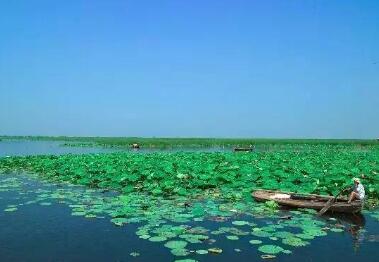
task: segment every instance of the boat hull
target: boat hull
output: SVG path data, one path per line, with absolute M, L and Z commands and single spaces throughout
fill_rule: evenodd
M 271 200 L 277 202 L 279 205 L 296 208 L 308 208 L 317 210 L 321 210 L 325 206 L 327 201 L 334 196 L 324 196 L 311 194 L 305 195 L 301 195 L 294 193 L 289 192 L 289 193 L 279 191 L 263 190 L 257 190 L 252 193 L 252 196 L 258 201 L 267 201 Z M 339 197 L 336 201 L 329 209 L 329 212 L 352 213 L 359 213 L 362 208 L 362 201 L 355 201 L 348 203 L 346 198 Z
M 236 152 L 252 152 L 253 150 L 253 148 L 234 148 L 233 150 Z

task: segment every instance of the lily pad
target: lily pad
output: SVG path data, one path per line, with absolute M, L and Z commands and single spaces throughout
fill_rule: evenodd
M 171 249 L 171 253 L 175 256 L 185 256 L 189 255 L 189 253 L 187 249 Z
M 249 225 L 249 222 L 245 221 L 233 221 L 232 223 L 233 225 L 240 226 Z
M 134 257 L 140 256 L 140 253 L 136 252 L 131 252 L 130 255 Z
M 258 249 L 260 252 L 268 254 L 277 254 L 283 251 L 284 249 L 282 247 L 274 245 L 262 245 L 264 246 L 260 246 Z
M 178 240 L 180 241 L 169 241 L 163 245 L 166 247 L 172 249 L 182 249 L 186 247 L 188 243 L 186 241 L 182 241 Z
M 300 246 L 305 246 L 309 244 L 309 242 L 305 241 L 300 238 L 292 237 L 288 238 L 286 238 L 282 240 L 282 243 L 288 245 L 297 247 Z
M 331 228 L 330 231 L 340 233 L 340 232 L 344 232 L 344 230 L 340 228 Z
M 196 250 L 196 253 L 201 255 L 208 254 L 208 250 Z
M 17 208 L 15 207 L 12 207 L 4 209 L 5 212 L 13 212 L 17 210 Z
M 166 237 L 158 236 L 152 236 L 154 237 L 150 237 L 148 240 L 152 242 L 162 242 L 167 240 L 167 239 Z

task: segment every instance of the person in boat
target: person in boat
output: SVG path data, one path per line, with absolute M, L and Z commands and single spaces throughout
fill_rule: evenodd
M 140 145 L 136 143 L 133 143 L 132 146 L 132 148 L 137 149 L 141 148 L 140 147 Z
M 361 182 L 359 178 L 353 178 L 354 185 L 351 191 L 349 198 L 348 203 L 350 203 L 355 200 L 363 200 L 365 196 L 365 191 L 364 187 Z

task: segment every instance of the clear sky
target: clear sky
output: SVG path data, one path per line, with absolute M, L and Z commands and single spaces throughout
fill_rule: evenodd
M 248 0 L 192 0 L 152 1 L 76 0 L 55 1 L 47 0 L 0 0 L 0 135 L 70 135 L 93 136 L 221 137 L 368 138 L 379 137 L 379 1 L 333 0 L 264 0 L 260 1 Z

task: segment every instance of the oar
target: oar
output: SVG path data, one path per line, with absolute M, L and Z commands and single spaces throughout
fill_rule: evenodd
M 341 190 L 334 198 L 330 198 L 325 205 L 318 213 L 319 216 L 321 216 L 326 212 L 329 210 L 329 209 L 334 203 L 340 194 L 346 190 L 348 188 L 345 188 Z

